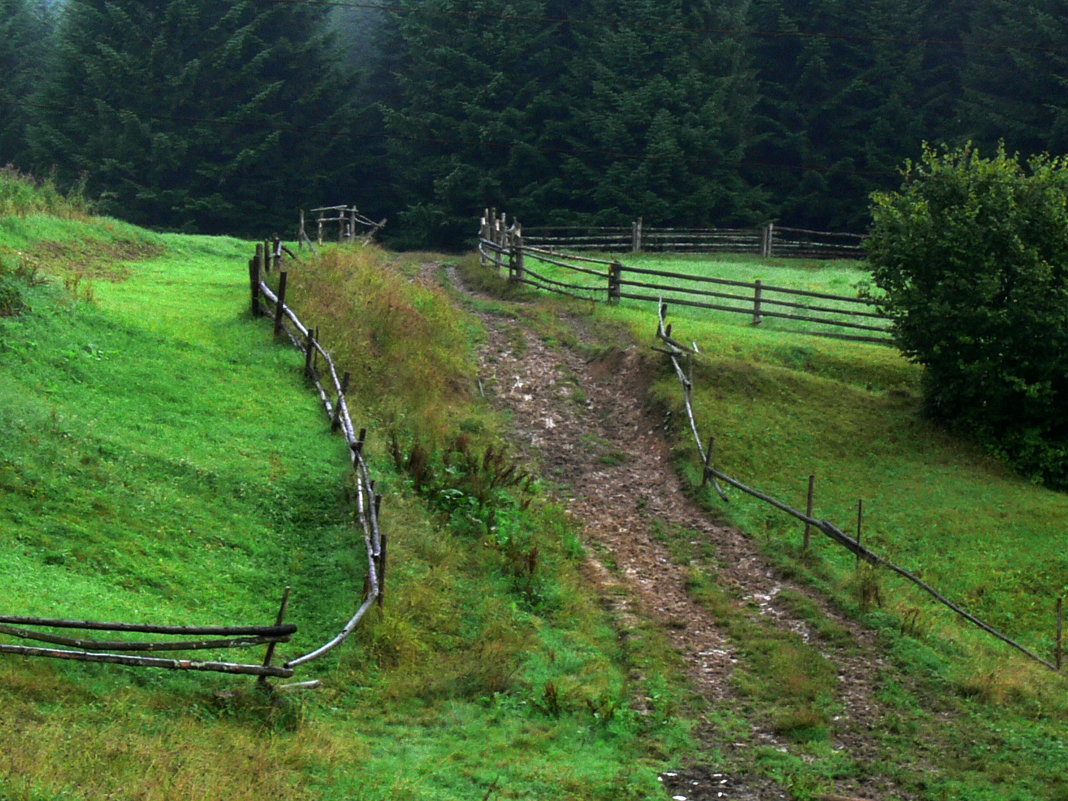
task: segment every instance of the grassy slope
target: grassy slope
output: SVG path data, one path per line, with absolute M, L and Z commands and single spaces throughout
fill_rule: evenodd
M 1052 659 L 1054 599 L 1068 588 L 1068 554 L 1062 544 L 1068 513 L 1068 496 L 1035 487 L 968 445 L 943 434 L 919 417 L 918 371 L 887 348 L 828 341 L 700 319 L 678 305 L 670 311 L 676 338 L 698 341 L 703 353 L 696 370 L 696 411 L 703 434 L 716 436 L 716 466 L 803 509 L 808 474 L 817 474 L 816 513 L 853 531 L 858 497 L 865 500 L 865 540 L 876 550 L 921 575 L 981 616 Z M 867 612 L 868 623 L 882 630 L 889 652 L 906 673 L 887 670 L 880 678 L 881 694 L 894 711 L 882 736 L 889 750 L 885 767 L 928 799 L 1068 798 L 1062 767 L 1068 759 L 1064 734 L 1068 721 L 1063 682 L 950 616 L 904 584 L 877 576 L 883 608 Z M 709 507 L 753 533 L 788 571 L 804 574 L 837 596 L 844 606 L 864 615 L 851 556 L 817 540 L 815 555 L 800 559 L 801 527 L 763 504 L 733 491 L 726 506 L 708 489 L 701 494 Z M 602 308 L 600 313 L 630 323 L 640 340 L 651 343 L 656 311 Z M 695 481 L 700 478 L 690 432 L 681 421 L 675 428 L 681 467 Z M 666 372 L 652 393 L 684 420 L 677 380 Z M 787 285 L 773 266 L 758 270 L 747 264 L 748 275 Z M 807 267 L 807 288 L 820 289 L 820 271 Z M 834 760 L 816 749 L 811 774 Z M 841 267 L 827 270 L 827 289 L 842 281 Z
M 363 577 L 348 516 L 344 443 L 331 435 L 299 377 L 300 354 L 271 342 L 268 326 L 252 324 L 245 313 L 247 245 L 233 240 L 151 235 L 113 222 L 33 216 L 0 219 L 0 255 L 7 267 L 32 265 L 53 274 L 50 283 L 24 290 L 29 312 L 0 319 L 0 544 L 6 556 L 0 582 L 5 613 L 223 623 L 271 620 L 283 583 L 295 587 L 289 616 L 301 629 L 286 655 L 330 637 L 352 609 Z M 663 691 L 642 703 L 651 713 L 639 716 L 630 707 L 634 694 L 672 674 L 655 631 L 635 631 L 622 646 L 610 622 L 582 590 L 573 564 L 574 538 L 558 509 L 537 500 L 532 508 L 541 550 L 537 597 L 518 591 L 502 548 L 448 527 L 393 468 L 375 431 L 375 414 L 396 420 L 395 410 L 376 410 L 373 395 L 351 400 L 372 428 L 371 457 L 387 496 L 383 522 L 391 537 L 390 599 L 344 650 L 297 677 L 326 680 L 319 693 L 273 698 L 231 678 L 5 658 L 0 664 L 0 798 L 133 798 L 447 799 L 495 797 L 644 798 L 658 793 L 654 766 L 686 750 L 686 730 L 672 718 L 676 694 Z M 412 301 L 432 318 L 443 297 L 422 293 Z M 399 303 L 410 285 L 398 279 L 383 296 Z M 462 352 L 471 324 L 458 324 L 466 339 L 449 345 Z

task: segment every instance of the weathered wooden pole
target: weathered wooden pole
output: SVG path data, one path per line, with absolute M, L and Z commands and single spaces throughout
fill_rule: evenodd
M 305 362 L 304 371 L 307 378 L 312 379 L 312 360 L 315 347 L 315 341 L 312 329 L 309 327 L 306 334 L 305 357 Z
M 810 474 L 808 481 L 808 486 L 806 510 L 806 517 L 812 519 L 814 508 L 814 488 L 815 478 L 814 474 Z M 807 552 L 810 545 L 811 524 L 806 521 L 804 529 L 803 542 L 803 551 Z
M 282 333 L 282 329 L 285 306 L 285 299 L 287 284 L 287 272 L 283 271 L 279 275 L 279 282 L 274 322 L 274 333 L 277 337 Z
M 858 546 L 856 557 L 857 564 L 859 565 L 861 558 L 861 551 L 860 547 L 862 543 L 863 505 L 863 501 L 858 498 L 857 505 L 857 517 L 856 538 L 856 542 Z
M 342 402 L 347 392 L 350 380 L 350 373 L 346 371 L 343 376 L 334 410 L 331 428 L 332 431 L 337 431 L 340 426 L 341 420 L 341 408 Z
M 622 265 L 618 260 L 609 265 L 608 280 L 608 302 L 615 304 L 619 302 L 621 294 Z
M 250 262 L 249 266 L 250 272 L 251 304 L 251 312 L 253 317 L 261 316 L 260 299 L 261 265 L 262 261 L 262 244 L 257 244 L 255 256 Z
M 758 279 L 754 283 L 754 300 L 753 319 L 752 324 L 756 325 L 760 324 L 762 320 L 761 311 L 762 289 L 762 281 Z
M 283 623 L 288 604 L 291 588 L 287 586 L 284 591 L 276 619 L 275 626 L 281 626 Z M 276 643 L 272 642 L 267 645 L 263 667 L 269 669 L 275 651 Z M 266 684 L 267 676 L 264 674 L 258 678 L 259 683 Z
M 715 437 L 711 437 L 709 442 L 703 467 L 703 472 L 702 487 L 708 482 L 712 475 L 713 462 L 715 446 Z
M 1064 660 L 1063 635 L 1064 635 L 1064 596 L 1057 599 L 1057 623 L 1056 636 L 1055 659 L 1055 664 L 1058 671 L 1063 670 Z

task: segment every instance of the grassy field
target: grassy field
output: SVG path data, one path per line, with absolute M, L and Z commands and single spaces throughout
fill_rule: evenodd
M 696 256 L 688 254 L 629 253 L 620 255 L 597 254 L 599 258 L 618 259 L 628 268 L 684 274 L 747 283 L 763 282 L 761 328 L 773 331 L 840 334 L 868 337 L 882 337 L 883 333 L 766 315 L 776 313 L 887 328 L 885 321 L 835 313 L 835 309 L 869 313 L 875 311 L 866 305 L 831 299 L 805 297 L 774 291 L 778 288 L 856 298 L 863 293 L 877 293 L 862 263 L 843 260 L 829 262 L 797 259 L 762 259 L 756 256 L 723 254 Z M 653 284 L 664 289 L 622 285 L 622 293 L 663 299 L 689 319 L 744 325 L 753 321 L 754 290 L 750 288 L 694 282 L 670 277 L 624 272 L 623 281 Z M 540 260 L 533 254 L 526 254 L 526 266 L 550 279 L 592 288 L 588 296 L 604 299 L 606 291 L 606 279 L 572 271 Z M 680 287 L 729 294 L 732 298 L 704 297 L 671 289 Z M 646 301 L 623 298 L 619 305 L 624 308 L 640 309 L 649 306 Z M 739 310 L 735 312 L 699 308 L 685 305 L 693 302 L 724 306 Z M 774 300 L 829 310 L 819 311 L 776 305 Z M 605 271 L 604 265 L 581 265 Z
M 717 437 L 717 465 L 736 477 L 803 508 L 809 474 L 817 476 L 816 513 L 849 531 L 855 529 L 857 500 L 864 500 L 864 534 L 873 548 L 922 575 L 995 625 L 1023 636 L 1046 656 L 1052 656 L 1055 599 L 1068 592 L 1068 551 L 1063 544 L 1068 524 L 1068 495 L 1042 489 L 1013 474 L 994 459 L 926 422 L 920 415 L 919 369 L 885 346 L 832 342 L 775 328 L 770 319 L 755 327 L 742 315 L 709 316 L 705 311 L 671 304 L 669 314 L 676 338 L 697 341 L 703 353 L 697 360 L 696 405 L 705 435 Z M 638 254 L 627 257 L 628 263 L 739 280 L 754 280 L 814 291 L 853 294 L 868 281 L 863 265 L 844 262 L 789 261 Z M 761 536 L 796 544 L 798 526 L 740 494 L 721 510 Z M 655 304 L 631 301 L 604 313 L 630 322 L 638 333 L 655 329 Z M 658 398 L 675 407 L 680 394 L 670 379 L 657 386 Z M 687 429 L 680 428 L 680 447 L 692 458 Z M 845 566 L 851 558 L 828 551 L 828 560 Z
M 889 347 L 836 341 L 693 317 L 679 305 L 670 315 L 676 339 L 698 342 L 702 353 L 695 365 L 696 415 L 704 436 L 716 436 L 716 467 L 803 510 L 809 474 L 817 475 L 815 514 L 853 532 L 858 498 L 865 501 L 864 539 L 870 547 L 933 583 L 949 596 L 1052 660 L 1055 598 L 1068 588 L 1068 563 L 1063 543 L 1068 496 L 1039 488 L 1013 475 L 995 460 L 936 429 L 920 417 L 919 372 Z M 677 379 L 664 357 L 649 350 L 650 396 L 670 412 L 678 466 L 712 514 L 749 532 L 783 573 L 812 583 L 877 632 L 881 651 L 872 655 L 877 698 L 887 709 L 873 735 L 882 747 L 878 769 L 924 800 L 1067 799 L 1068 703 L 1064 679 L 1018 655 L 886 573 L 857 569 L 852 556 L 815 533 L 810 553 L 801 553 L 802 525 L 736 490 L 725 504 L 709 489 L 697 490 L 700 473 Z M 715 613 L 744 657 L 734 677 L 744 708 L 717 710 L 712 721 L 724 739 L 743 737 L 746 715 L 757 714 L 803 742 L 785 753 L 751 749 L 749 769 L 776 776 L 799 799 L 829 791 L 829 778 L 856 775 L 862 768 L 829 746 L 836 716 L 834 667 L 824 654 L 851 640 L 798 596 L 787 601 L 814 626 L 818 636 L 808 643 L 772 630 L 716 581 L 720 572 L 731 572 L 688 531 L 662 533 L 681 564 L 690 565 L 692 596 Z M 644 346 L 655 345 L 656 307 L 638 309 L 553 300 L 525 289 L 503 289 L 508 295 L 554 305 L 604 331 L 623 323 Z M 831 266 L 822 286 L 840 279 L 841 266 Z M 821 285 L 817 269 L 805 266 L 811 285 Z M 773 264 L 757 273 L 780 283 Z
M 447 379 L 432 393 L 397 383 L 390 397 L 362 379 L 365 360 L 352 365 L 359 387 L 349 400 L 358 424 L 371 428 L 369 455 L 382 492 L 392 565 L 386 607 L 371 614 L 350 644 L 296 676 L 324 680 L 318 692 L 286 694 L 258 690 L 250 679 L 6 657 L 0 660 L 0 795 L 6 801 L 205 798 L 262 799 L 654 798 L 659 794 L 656 770 L 683 757 L 691 747 L 677 672 L 656 629 L 635 627 L 622 642 L 612 619 L 587 595 L 576 565 L 581 549 L 562 512 L 533 490 L 523 490 L 524 518 L 517 522 L 518 488 L 492 500 L 511 523 L 508 542 L 471 527 L 394 464 L 388 433 L 405 449 L 466 434 L 474 449 L 491 442 L 495 422 L 469 399 L 472 323 L 453 311 L 442 292 L 417 287 L 403 275 L 410 265 L 380 259 L 357 269 L 377 270 L 377 289 L 344 299 L 360 306 L 362 324 L 335 327 L 368 338 L 387 356 L 402 347 L 447 348 L 456 358 L 433 367 Z M 269 325 L 252 322 L 247 311 L 247 243 L 229 239 L 157 235 L 45 203 L 0 217 L 0 442 L 0 545 L 6 555 L 0 577 L 3 613 L 201 624 L 271 623 L 284 585 L 293 586 L 288 619 L 300 626 L 295 641 L 279 649 L 284 659 L 332 637 L 355 608 L 363 579 L 362 552 L 352 520 L 346 452 L 300 377 L 301 354 L 272 340 Z M 468 410 L 425 430 L 407 423 L 428 404 Z M 477 496 L 478 470 L 449 478 L 449 498 Z M 337 341 L 339 351 L 359 352 L 361 345 Z M 295 302 L 316 303 L 311 291 Z

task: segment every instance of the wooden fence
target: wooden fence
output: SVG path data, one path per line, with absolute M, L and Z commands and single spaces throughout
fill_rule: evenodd
M 304 324 L 284 301 L 288 273 L 280 269 L 295 254 L 277 238 L 258 245 L 249 266 L 252 315 L 272 317 L 276 336 L 286 334 L 305 354 L 304 372 L 316 388 L 334 430 L 340 430 L 349 444 L 350 461 L 357 477 L 357 517 L 362 533 L 368 568 L 363 600 L 335 637 L 316 648 L 279 665 L 272 664 L 277 644 L 289 642 L 298 627 L 283 622 L 289 603 L 289 588 L 285 589 L 274 625 L 224 626 L 182 626 L 0 615 L 0 635 L 61 646 L 57 648 L 0 643 L 0 654 L 5 654 L 178 670 L 209 671 L 258 676 L 264 682 L 268 677 L 291 678 L 297 667 L 317 659 L 343 643 L 374 604 L 383 605 L 387 562 L 387 538 L 378 525 L 381 496 L 376 493 L 363 453 L 367 430 L 354 431 L 345 396 L 350 374 L 340 377 L 330 354 L 319 344 L 316 332 Z M 230 649 L 266 645 L 265 657 L 259 664 L 138 655 L 147 652 L 164 652 Z M 157 640 L 94 639 L 59 634 L 47 629 L 64 629 L 168 635 L 173 639 Z M 278 290 L 275 294 L 263 278 L 273 269 L 278 273 Z M 281 686 L 311 689 L 319 684 L 313 681 Z
M 323 245 L 325 239 L 328 235 L 339 243 L 354 242 L 358 239 L 362 240 L 361 244 L 367 245 L 387 223 L 386 217 L 376 222 L 360 213 L 355 205 L 339 205 L 310 209 L 312 213 L 317 215 L 315 219 L 316 241 L 319 246 Z M 316 248 L 307 232 L 305 210 L 300 210 L 298 237 L 298 247 L 302 248 L 306 243 L 311 249 Z
M 374 604 L 382 605 L 384 600 L 388 540 L 379 525 L 381 496 L 377 494 L 363 452 L 367 431 L 363 429 L 356 431 L 351 419 L 346 397 L 351 374 L 340 375 L 331 355 L 319 342 L 318 330 L 304 324 L 285 300 L 288 275 L 283 254 L 271 241 L 256 245 L 255 255 L 249 262 L 251 310 L 254 317 L 266 316 L 272 318 L 276 337 L 284 335 L 304 353 L 304 373 L 317 391 L 333 430 L 340 431 L 348 443 L 350 461 L 357 480 L 357 516 L 363 539 L 363 548 L 367 562 L 367 574 L 362 601 L 335 637 L 317 648 L 286 662 L 284 668 L 291 669 L 322 657 L 346 640 Z M 277 292 L 273 291 L 264 278 L 273 269 L 277 274 Z
M 290 677 L 295 673 L 290 666 L 271 665 L 275 644 L 289 641 L 297 626 L 282 623 L 288 595 L 287 589 L 276 624 L 260 626 L 173 626 L 136 623 L 106 622 L 15 616 L 0 616 L 0 633 L 21 639 L 66 646 L 62 649 L 0 643 L 0 653 L 25 656 L 181 670 L 209 671 L 282 678 Z M 142 656 L 124 653 L 238 648 L 267 645 L 267 654 L 260 664 Z M 158 641 L 98 640 L 66 636 L 39 630 L 40 628 L 139 633 L 202 638 Z
M 891 342 L 889 318 L 877 311 L 877 302 L 871 299 L 795 289 L 765 283 L 760 280 L 748 282 L 626 265 L 618 259 L 611 260 L 547 249 L 530 243 L 522 226 L 488 209 L 480 223 L 479 250 L 482 263 L 507 270 L 511 281 L 582 299 L 615 303 L 623 299 L 657 303 L 662 299 L 676 305 L 744 315 L 756 326 L 766 318 L 789 320 L 821 326 L 819 331 L 804 331 L 827 337 L 884 343 Z M 549 277 L 539 265 L 550 265 L 567 271 L 568 280 Z
M 682 388 L 688 421 L 703 468 L 702 486 L 710 482 L 723 500 L 729 500 L 720 481 L 772 506 L 804 523 L 804 548 L 808 547 L 811 529 L 820 531 L 835 543 L 855 554 L 858 560 L 887 569 L 906 579 L 958 615 L 992 636 L 1016 649 L 1031 659 L 1054 671 L 1062 671 L 1064 663 L 1063 635 L 1064 623 L 1064 598 L 1056 599 L 1056 627 L 1053 661 L 1047 660 L 968 612 L 912 573 L 877 554 L 861 542 L 863 505 L 858 503 L 857 535 L 852 537 L 830 522 L 813 517 L 813 476 L 809 477 L 808 508 L 805 513 L 765 493 L 746 485 L 714 466 L 715 438 L 708 439 L 706 448 L 695 418 L 692 401 L 694 360 L 699 353 L 697 344 L 686 345 L 672 335 L 672 326 L 666 323 L 667 303 L 660 302 L 656 337 L 660 344 L 656 349 L 668 356 Z
M 858 234 L 826 232 L 768 224 L 762 227 L 744 228 L 666 228 L 646 227 L 640 217 L 629 226 L 545 226 L 529 227 L 525 230 L 526 242 L 530 246 L 552 250 L 612 252 L 752 253 L 764 257 L 800 257 L 820 259 L 858 259 L 864 256 L 862 244 L 864 237 Z

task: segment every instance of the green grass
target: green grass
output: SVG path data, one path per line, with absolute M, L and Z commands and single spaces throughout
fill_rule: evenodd
M 497 498 L 509 537 L 456 525 L 434 500 L 416 491 L 387 448 L 390 429 L 405 447 L 449 441 L 461 433 L 491 444 L 496 425 L 488 409 L 472 407 L 474 323 L 453 310 L 444 294 L 408 281 L 414 262 L 377 256 L 366 270 L 380 273 L 324 301 L 294 280 L 295 303 L 317 310 L 326 342 L 356 376 L 350 402 L 356 422 L 372 429 L 367 453 L 384 502 L 381 521 L 391 540 L 386 606 L 372 612 L 348 644 L 296 676 L 324 680 L 321 691 L 294 695 L 257 692 L 252 682 L 216 674 L 190 674 L 6 657 L 0 664 L 0 798 L 22 801 L 65 798 L 394 799 L 570 798 L 640 799 L 660 797 L 656 772 L 691 749 L 676 665 L 655 628 L 629 632 L 624 644 L 616 622 L 590 597 L 577 568 L 582 549 L 562 511 L 535 493 L 520 520 L 507 496 Z M 252 246 L 237 240 L 150 234 L 115 222 L 31 215 L 0 218 L 0 255 L 21 303 L 0 321 L 0 543 L 6 555 L 0 579 L 5 614 L 224 624 L 272 622 L 283 586 L 293 586 L 288 618 L 300 627 L 294 642 L 279 648 L 283 659 L 332 637 L 357 605 L 364 574 L 361 543 L 352 523 L 347 452 L 300 377 L 301 353 L 273 341 L 268 324 L 249 319 L 246 265 Z M 425 358 L 391 376 L 389 360 L 426 345 Z M 359 326 L 326 311 L 360 309 Z M 441 382 L 420 383 L 431 370 Z
M 857 499 L 864 499 L 864 538 L 879 552 L 913 570 L 993 624 L 1022 637 L 1047 656 L 1052 653 L 1054 599 L 1068 592 L 1068 552 L 1061 545 L 1068 518 L 1068 496 L 1032 485 L 974 447 L 941 431 L 920 415 L 920 369 L 884 346 L 829 341 L 760 327 L 721 323 L 683 306 L 668 310 L 676 339 L 697 342 L 702 352 L 695 365 L 695 410 L 704 436 L 716 436 L 717 467 L 802 509 L 810 473 L 816 475 L 816 513 L 850 532 L 855 528 Z M 794 546 L 800 542 L 800 526 L 758 501 L 735 492 L 723 513 L 763 538 Z M 863 274 L 837 263 L 822 270 L 808 263 L 795 267 L 757 265 L 747 258 L 733 263 L 733 277 L 763 275 L 766 280 L 789 286 L 807 276 L 806 287 L 828 289 Z M 600 307 L 607 317 L 628 322 L 644 340 L 655 327 L 655 308 L 651 303 L 639 309 Z M 653 394 L 683 421 L 678 383 L 666 369 Z M 676 432 L 681 459 L 695 472 L 696 458 L 688 428 L 681 425 Z M 853 557 L 820 545 L 829 563 L 848 570 Z M 716 260 L 691 269 L 718 274 L 730 264 Z M 676 263 L 697 264 L 692 257 L 677 257 Z
M 600 257 L 617 258 L 627 267 L 706 277 L 747 283 L 762 282 L 762 329 L 789 332 L 823 333 L 867 337 L 883 337 L 880 332 L 766 316 L 771 313 L 806 316 L 885 328 L 887 324 L 881 320 L 775 305 L 779 301 L 821 308 L 863 312 L 875 311 L 868 306 L 844 301 L 791 295 L 766 288 L 774 287 L 855 298 L 874 290 L 869 273 L 863 263 L 845 260 L 825 261 L 795 259 L 762 259 L 754 256 L 732 255 L 698 256 L 683 254 L 639 253 Z M 691 319 L 749 326 L 753 322 L 754 289 L 697 282 L 668 277 L 623 272 L 624 281 L 653 284 L 659 289 L 623 285 L 622 292 L 664 299 L 672 310 Z M 572 271 L 541 261 L 533 254 L 526 254 L 526 266 L 549 278 L 590 288 L 590 296 L 602 299 L 606 296 L 606 279 Z M 679 287 L 729 294 L 734 298 L 706 297 L 672 290 Z M 644 309 L 656 303 L 623 298 L 619 303 L 623 308 Z M 705 303 L 739 309 L 733 312 L 686 306 L 687 302 Z M 608 269 L 600 265 L 581 265 L 601 270 Z
M 819 637 L 809 644 L 753 620 L 717 582 L 722 566 L 684 533 L 662 532 L 676 560 L 691 567 L 690 593 L 722 621 L 742 659 L 735 677 L 740 701 L 708 715 L 715 736 L 726 742 L 745 742 L 750 718 L 770 723 L 795 742 L 786 753 L 773 748 L 746 748 L 732 757 L 712 752 L 730 767 L 770 776 L 802 800 L 834 791 L 835 780 L 886 775 L 920 799 L 940 800 L 1068 799 L 1064 732 L 1068 717 L 1064 680 L 961 621 L 889 574 L 856 569 L 854 558 L 815 533 L 811 553 L 801 553 L 803 526 L 766 505 L 733 490 L 726 505 L 710 490 L 696 490 L 700 473 L 676 378 L 660 354 L 649 353 L 650 398 L 671 411 L 677 464 L 711 514 L 748 531 L 782 573 L 814 585 L 877 632 L 876 695 L 886 708 L 872 736 L 880 751 L 873 766 L 852 761 L 825 739 L 835 731 L 833 651 L 850 647 L 850 637 L 801 595 L 782 598 Z M 864 540 L 878 552 L 923 576 L 947 595 L 1052 659 L 1055 598 L 1068 590 L 1068 556 L 1063 547 L 1068 497 L 1030 484 L 973 447 L 936 429 L 920 416 L 919 371 L 888 347 L 834 341 L 703 318 L 677 305 L 670 312 L 675 338 L 701 346 L 695 372 L 697 419 L 704 436 L 716 436 L 716 467 L 803 510 L 809 473 L 816 474 L 816 514 L 852 532 L 858 497 L 865 500 Z M 626 324 L 639 344 L 654 345 L 655 307 L 636 309 L 556 301 L 521 289 L 513 296 L 557 312 L 558 318 L 584 317 L 601 332 Z M 797 275 L 781 276 L 774 263 L 761 270 L 745 259 L 746 276 L 786 284 Z M 841 268 L 831 267 L 825 287 Z

